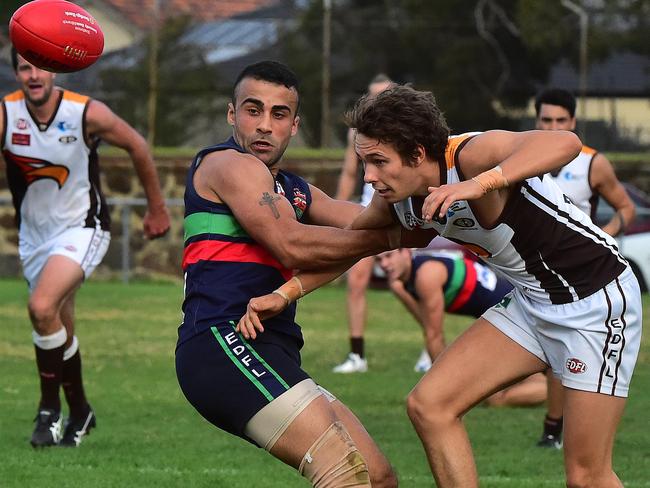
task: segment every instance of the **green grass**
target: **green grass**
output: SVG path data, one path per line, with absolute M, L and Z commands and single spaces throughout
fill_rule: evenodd
M 35 452 L 28 443 L 38 398 L 37 378 L 30 329 L 25 307 L 27 297 L 25 284 L 16 280 L 0 280 L 0 483 L 2 487 L 223 487 L 304 487 L 308 485 L 297 473 L 253 446 L 217 430 L 201 418 L 184 399 L 176 382 L 173 356 L 182 290 L 179 284 L 88 282 L 80 291 L 77 301 L 77 318 L 87 392 L 98 417 L 98 427 L 79 449 L 52 448 Z M 364 375 L 340 376 L 329 371 L 347 352 L 343 287 L 328 287 L 303 299 L 299 316 L 307 340 L 302 356 L 305 369 L 355 411 L 397 469 L 403 487 L 426 487 L 434 485 L 422 449 L 406 415 L 403 402 L 419 376 L 411 370 L 421 348 L 419 328 L 386 291 L 369 292 L 370 312 L 367 345 L 370 371 Z M 483 487 L 563 487 L 562 453 L 533 447 L 540 432 L 544 408 L 500 409 L 477 408 L 466 417 Z M 616 439 L 615 468 L 627 487 L 650 487 L 650 342 L 645 337 L 625 416 Z M 448 338 L 454 336 L 470 323 L 465 318 L 447 317 Z M 644 296 L 647 311 L 650 299 Z

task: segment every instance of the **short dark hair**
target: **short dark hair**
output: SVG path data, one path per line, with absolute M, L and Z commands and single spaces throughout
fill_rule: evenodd
M 576 104 L 576 99 L 574 95 L 567 90 L 556 88 L 550 88 L 544 90 L 537 95 L 535 101 L 535 105 L 536 115 L 539 116 L 542 104 L 548 104 L 562 107 L 569 112 L 571 118 L 575 118 Z
M 13 68 L 15 72 L 17 72 L 18 62 L 18 54 L 16 49 L 12 44 L 11 51 L 11 59 Z
M 346 113 L 346 122 L 349 127 L 366 136 L 392 145 L 405 162 L 412 163 L 418 154 L 418 145 L 422 146 L 428 155 L 437 161 L 444 161 L 449 132 L 446 121 L 431 92 L 418 91 L 409 86 L 396 84 L 374 96 L 366 95 L 359 99 L 352 110 Z
M 266 60 L 246 66 L 239 74 L 233 86 L 232 98 L 234 103 L 236 97 L 236 93 L 238 86 L 243 79 L 248 78 L 265 81 L 285 86 L 290 89 L 293 88 L 298 95 L 298 107 L 300 103 L 299 88 L 299 82 L 297 77 L 293 71 L 287 66 L 279 62 L 270 60 Z

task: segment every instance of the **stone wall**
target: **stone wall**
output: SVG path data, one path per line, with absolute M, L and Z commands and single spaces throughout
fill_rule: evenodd
M 130 252 L 129 278 L 165 278 L 181 276 L 180 266 L 183 244 L 183 206 L 171 206 L 172 226 L 170 233 L 162 239 L 148 241 L 142 235 L 142 223 L 143 207 L 134 207 L 129 219 L 130 238 L 128 247 Z M 123 156 L 102 156 L 101 160 L 103 189 L 107 197 L 143 197 L 142 190 L 129 159 Z M 287 160 L 283 164 L 287 170 L 298 173 L 330 195 L 334 194 L 342 161 L 338 160 L 311 160 L 307 161 Z M 0 276 L 21 276 L 17 252 L 17 232 L 14 226 L 14 214 L 13 205 L 0 205 Z M 95 273 L 102 278 L 123 278 L 123 254 L 122 250 L 123 230 L 122 218 L 124 209 L 119 205 L 112 205 L 111 211 L 112 223 L 112 242 L 103 263 Z M 184 188 L 186 170 L 190 158 L 157 158 L 156 162 L 165 198 L 182 199 Z M 638 160 L 615 164 L 619 178 L 624 181 L 629 181 L 650 194 L 650 161 Z M 4 169 L 4 162 L 0 160 L 0 196 L 7 198 L 9 194 Z
M 168 236 L 152 241 L 145 239 L 142 232 L 142 218 L 145 207 L 133 207 L 129 219 L 129 253 L 130 257 L 129 278 L 164 278 L 182 276 L 180 267 L 183 245 L 183 206 L 170 206 L 172 226 Z M 100 156 L 100 163 L 102 171 L 101 182 L 104 193 L 110 198 L 144 197 L 141 187 L 130 161 L 127 156 Z M 0 204 L 0 277 L 21 275 L 17 249 L 18 237 L 14 222 L 14 209 L 11 203 Z M 341 163 L 340 160 L 313 160 L 306 162 L 287 160 L 283 166 L 288 170 L 298 173 L 330 194 L 334 193 Z M 112 228 L 111 232 L 112 238 L 109 250 L 101 266 L 97 270 L 95 274 L 103 278 L 123 278 L 123 224 L 124 206 L 113 204 L 111 208 Z M 157 158 L 156 162 L 165 198 L 182 200 L 185 183 L 186 171 L 190 158 Z M 0 197 L 11 199 L 7 184 L 4 162 L 0 157 Z

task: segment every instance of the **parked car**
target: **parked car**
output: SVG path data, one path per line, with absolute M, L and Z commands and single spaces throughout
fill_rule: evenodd
M 629 183 L 623 183 L 628 194 L 635 204 L 636 208 L 636 218 L 627 228 L 624 235 L 616 238 L 620 250 L 629 262 L 639 281 L 642 292 L 650 291 L 650 196 L 635 186 Z M 596 211 L 596 223 L 601 226 L 610 220 L 614 212 L 613 208 L 601 198 Z

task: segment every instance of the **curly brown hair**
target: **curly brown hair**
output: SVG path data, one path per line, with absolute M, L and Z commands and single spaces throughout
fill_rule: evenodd
M 446 121 L 431 92 L 418 91 L 407 85 L 395 85 L 374 96 L 364 95 L 345 116 L 347 125 L 363 135 L 392 145 L 405 163 L 411 165 L 418 153 L 418 146 L 422 146 L 428 156 L 437 161 L 444 161 L 444 155 L 448 140 L 449 130 Z

